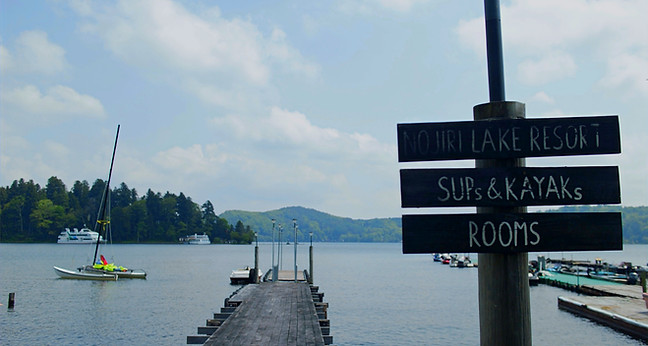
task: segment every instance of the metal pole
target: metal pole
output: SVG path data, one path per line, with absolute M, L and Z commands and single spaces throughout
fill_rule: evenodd
M 258 284 L 259 282 L 259 274 L 258 276 L 259 270 L 259 256 L 258 237 L 258 232 L 255 232 L 255 256 L 254 283 Z
M 275 226 L 276 220 L 272 218 L 272 282 L 276 282 L 278 278 L 278 272 L 277 274 L 278 269 L 278 265 L 275 264 Z
M 486 35 L 489 88 L 490 102 L 505 101 L 505 87 L 503 61 L 503 52 L 501 32 L 501 21 L 499 0 L 485 0 L 485 15 Z
M 308 282 L 311 284 L 313 284 L 313 248 L 312 242 L 313 236 L 313 232 L 309 232 L 310 238 L 309 257 L 309 278 Z
M 281 247 L 282 242 L 281 237 L 283 229 L 282 225 L 280 224 L 278 225 L 279 231 L 279 237 L 277 246 L 278 248 L 278 261 L 279 271 L 281 270 L 282 266 L 282 245 Z
M 294 236 L 295 234 L 294 243 L 294 279 L 296 283 L 297 281 L 297 261 L 296 263 L 297 255 L 297 220 L 295 219 L 293 219 L 294 229 Z

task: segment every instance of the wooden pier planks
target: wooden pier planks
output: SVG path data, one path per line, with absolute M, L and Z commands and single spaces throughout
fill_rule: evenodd
M 295 272 L 290 270 L 282 270 L 278 272 L 278 281 L 283 281 L 294 282 L 295 276 Z M 306 278 L 303 271 L 297 271 L 297 281 L 300 282 L 305 282 Z
M 248 285 L 237 294 L 229 299 L 229 303 L 241 302 L 239 306 L 207 340 L 204 345 L 324 345 L 324 339 L 320 327 L 318 316 L 312 298 L 310 286 L 304 283 L 276 282 L 278 283 L 263 283 L 256 285 Z
M 644 341 L 648 341 L 648 312 L 643 300 L 629 297 L 612 296 L 602 297 L 575 296 L 565 297 L 558 297 L 558 306 L 559 308 L 590 319 L 618 330 L 624 333 L 640 339 Z

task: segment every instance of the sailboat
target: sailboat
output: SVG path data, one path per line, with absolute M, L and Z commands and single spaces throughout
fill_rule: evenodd
M 94 258 L 92 264 L 81 266 L 75 271 L 54 266 L 55 273 L 62 278 L 71 279 L 100 280 L 116 280 L 119 278 L 146 278 L 146 272 L 140 269 L 130 269 L 107 262 L 104 256 L 99 254 L 99 241 L 95 242 Z M 110 228 L 110 183 L 119 133 L 120 126 L 118 125 L 112 156 L 109 174 L 101 201 L 95 226 L 95 230 L 98 234 L 106 236 Z M 97 258 L 98 253 L 99 255 L 99 261 Z

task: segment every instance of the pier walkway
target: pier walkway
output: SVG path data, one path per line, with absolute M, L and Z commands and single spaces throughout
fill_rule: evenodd
M 648 310 L 643 299 L 634 298 L 625 296 L 584 296 L 580 296 L 558 297 L 558 304 L 559 308 L 590 319 L 647 342 L 648 340 Z
M 322 302 L 323 294 L 317 292 L 318 288 L 303 282 L 294 283 L 294 272 L 291 271 L 293 282 L 263 282 L 259 284 L 250 284 L 243 287 L 225 301 L 225 306 L 221 309 L 221 313 L 214 313 L 214 319 L 207 320 L 207 327 L 198 327 L 199 334 L 212 334 L 201 337 L 197 336 L 189 336 L 186 342 L 191 344 L 202 343 L 206 345 L 324 345 L 332 344 L 329 321 L 326 317 L 326 311 L 328 304 Z

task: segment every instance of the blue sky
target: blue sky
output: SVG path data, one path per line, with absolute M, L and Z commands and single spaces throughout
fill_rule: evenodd
M 473 161 L 397 164 L 396 123 L 472 120 L 472 106 L 488 102 L 483 1 L 419 0 L 257 1 L 0 1 L 0 185 L 7 186 L 19 178 L 32 179 L 44 186 L 50 176 L 58 176 L 70 188 L 76 180 L 106 179 L 116 126 L 122 124 L 113 177 L 114 185 L 123 182 L 143 195 L 149 187 L 157 192 L 183 193 L 199 204 L 210 199 L 218 213 L 231 209 L 264 211 L 298 204 L 336 215 L 357 218 L 401 216 L 398 169 L 412 167 L 472 167 Z M 648 119 L 648 2 L 641 0 L 518 0 L 501 2 L 507 100 L 526 103 L 526 118 L 619 114 L 622 134 L 622 155 L 527 159 L 527 166 L 612 165 L 620 166 L 623 206 L 648 205 Z

